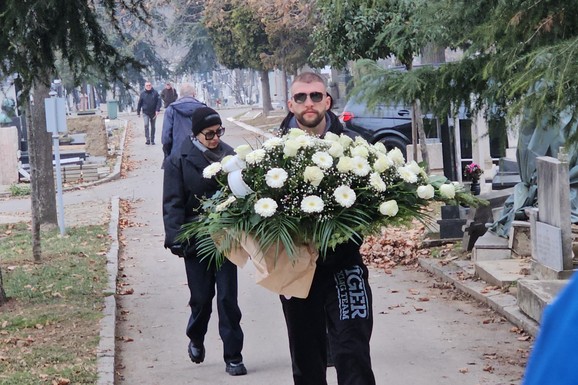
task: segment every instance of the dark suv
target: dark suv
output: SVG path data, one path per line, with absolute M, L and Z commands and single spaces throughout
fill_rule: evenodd
M 373 109 L 368 108 L 367 104 L 355 98 L 351 98 L 346 104 L 340 116 L 340 120 L 345 127 L 360 134 L 365 139 L 371 143 L 382 142 L 388 150 L 394 148 L 399 148 L 406 157 L 406 146 L 412 144 L 411 107 L 402 105 L 391 105 L 380 103 Z M 440 138 L 440 134 L 437 122 L 438 121 L 428 114 L 424 116 L 424 129 L 428 138 Z

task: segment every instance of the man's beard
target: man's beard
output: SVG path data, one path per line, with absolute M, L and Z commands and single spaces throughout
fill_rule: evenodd
M 302 126 L 310 128 L 314 128 L 318 126 L 324 118 L 324 114 L 322 114 L 316 111 L 314 111 L 316 113 L 316 117 L 312 120 L 305 120 L 304 116 L 306 112 L 307 113 L 311 113 L 312 111 L 307 111 L 300 114 L 295 114 L 296 119 Z

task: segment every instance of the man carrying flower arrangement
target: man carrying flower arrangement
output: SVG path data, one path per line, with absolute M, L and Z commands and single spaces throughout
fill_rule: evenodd
M 370 350 L 370 341 L 373 325 L 372 294 L 368 279 L 368 270 L 363 261 L 359 251 L 362 239 L 352 239 L 327 251 L 325 256 L 318 259 L 313 281 L 307 298 L 288 298 L 280 296 L 287 326 L 295 385 L 317 385 L 326 384 L 327 351 L 326 340 L 328 335 L 333 363 L 336 369 L 339 385 L 374 385 L 375 380 L 371 365 Z M 295 77 L 291 87 L 291 96 L 287 106 L 294 117 L 279 129 L 281 135 L 287 134 L 290 128 L 299 128 L 309 134 L 323 138 L 329 132 L 337 135 L 344 134 L 354 138 L 355 133 L 345 130 L 335 115 L 329 111 L 332 100 L 328 96 L 324 79 L 316 73 L 304 72 Z

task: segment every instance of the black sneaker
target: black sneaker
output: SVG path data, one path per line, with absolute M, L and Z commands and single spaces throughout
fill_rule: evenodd
M 226 371 L 228 374 L 232 376 L 245 375 L 247 374 L 247 370 L 242 361 L 237 363 L 227 363 L 226 366 Z
M 145 144 L 148 145 L 150 145 L 150 141 L 147 140 Z
M 192 340 L 188 346 L 188 353 L 190 358 L 193 363 L 199 364 L 203 362 L 205 357 L 205 349 L 203 345 L 202 344 L 198 345 L 193 344 Z
M 151 145 L 155 145 L 155 142 L 153 141 L 152 140 Z

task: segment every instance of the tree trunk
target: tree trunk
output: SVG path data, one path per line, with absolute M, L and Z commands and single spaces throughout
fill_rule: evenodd
M 0 306 L 1 306 L 6 303 L 8 299 L 3 286 L 3 280 L 1 268 L 0 269 Z
M 421 52 L 422 60 L 421 60 L 423 64 L 436 64 L 445 63 L 445 47 L 440 46 L 433 43 L 429 43 L 423 48 Z
M 52 135 L 47 132 L 46 125 L 45 108 L 44 99 L 49 97 L 49 88 L 43 84 L 37 84 L 33 90 L 33 95 L 34 105 L 29 109 L 30 113 L 26 116 L 30 116 L 31 120 L 29 126 L 29 148 L 31 175 L 31 193 L 32 197 L 36 197 L 38 204 L 38 218 L 40 225 L 57 226 L 56 193 L 53 166 Z
M 261 80 L 262 95 L 263 115 L 267 117 L 272 110 L 272 107 L 270 89 L 269 74 L 267 70 L 259 71 Z
M 427 146 L 426 136 L 423 123 L 423 117 L 421 109 L 421 104 L 419 99 L 416 99 L 412 104 L 413 115 L 412 118 L 412 127 L 415 126 L 415 130 L 419 138 L 419 142 L 421 153 L 422 161 L 424 162 L 424 166 L 425 172 L 429 174 L 430 169 L 429 164 L 429 157 L 428 153 Z M 414 147 L 414 159 L 417 163 L 417 151 Z
M 287 104 L 289 97 L 288 80 L 286 68 L 284 67 L 282 70 L 282 82 L 283 102 L 283 106 L 284 110 L 288 111 L 288 104 Z

